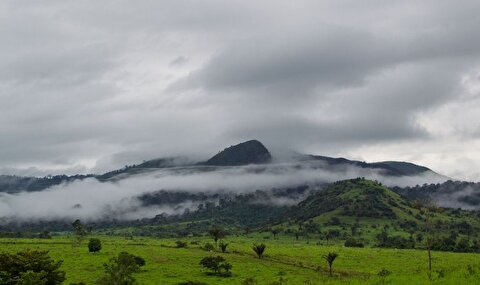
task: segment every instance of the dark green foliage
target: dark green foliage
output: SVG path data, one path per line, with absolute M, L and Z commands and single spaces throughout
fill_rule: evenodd
M 41 239 L 51 239 L 51 236 L 49 231 L 46 230 L 42 231 L 42 232 L 38 234 L 38 237 Z
M 263 255 L 266 249 L 266 245 L 262 243 L 263 244 L 254 244 L 252 248 L 253 250 L 257 255 L 259 259 L 262 258 Z
M 462 238 L 457 241 L 452 237 L 450 235 L 449 237 L 437 238 L 431 240 L 431 249 L 438 251 L 445 251 L 462 252 L 466 253 L 471 252 L 480 252 L 479 243 L 476 239 L 472 242 L 466 238 Z
M 390 274 L 391 276 L 391 272 L 388 270 L 384 268 L 377 274 L 380 277 L 382 284 L 385 284 L 386 279 Z
M 71 176 L 63 175 L 47 176 L 39 178 L 40 177 L 26 177 L 11 175 L 0 175 L 0 186 L 1 192 L 10 192 L 33 191 L 40 191 L 47 188 L 64 183 L 72 182 L 76 180 L 81 180 L 94 177 L 93 175 L 77 175 Z
M 334 252 L 329 252 L 328 254 L 323 256 L 323 257 L 327 262 L 329 266 L 329 274 L 331 278 L 333 275 L 333 263 L 338 256 L 338 254 Z
M 179 248 L 186 248 L 188 247 L 188 243 L 187 242 L 178 240 L 177 242 L 176 240 L 176 247 Z
M 209 243 L 205 243 L 205 246 L 204 244 L 203 249 L 207 251 L 211 251 L 215 250 L 215 248 L 213 244 Z
M 65 272 L 58 269 L 62 266 L 62 261 L 55 262 L 48 255 L 48 251 L 22 251 L 14 254 L 4 253 L 0 254 L 0 284 L 3 285 L 26 284 L 35 284 L 50 285 L 61 284 L 65 279 Z
M 474 206 L 474 207 L 480 205 L 480 183 L 460 181 L 455 181 L 449 180 L 443 183 L 433 184 L 429 184 L 417 185 L 413 187 L 393 187 L 392 190 L 410 199 L 429 199 L 434 195 L 438 196 L 447 194 L 464 192 L 464 195 L 459 195 L 456 201 L 465 205 Z M 463 190 L 468 188 L 473 190 L 470 194 L 466 194 Z
M 376 236 L 377 242 L 377 246 L 379 247 L 394 248 L 406 249 L 415 248 L 415 242 L 413 239 L 409 239 L 399 236 L 389 236 L 387 232 L 385 231 L 382 232 Z
M 214 240 L 217 245 L 218 240 L 223 238 L 227 235 L 226 234 L 223 230 L 218 228 L 214 228 L 209 231 L 210 236 L 214 239 Z
M 101 242 L 98 238 L 91 238 L 89 241 L 88 246 L 89 252 L 95 253 L 100 251 L 102 247 Z
M 363 248 L 364 246 L 364 244 L 352 238 L 348 239 L 347 239 L 344 244 L 345 247 L 358 247 Z
M 78 244 L 82 242 L 84 238 L 87 234 L 87 232 L 84 226 L 81 222 L 81 221 L 77 219 L 77 220 L 72 223 L 73 230 L 74 242 Z
M 136 256 L 135 256 L 126 252 L 121 252 L 118 256 L 110 259 L 109 263 L 104 264 L 105 271 L 103 276 L 97 281 L 97 284 L 102 285 L 110 285 L 114 284 L 123 285 L 131 285 L 136 283 L 135 279 L 132 274 L 140 271 L 141 264 L 140 266 Z
M 141 267 L 146 265 L 146 263 L 145 259 L 139 256 L 134 256 L 134 260 L 137 265 Z
M 227 250 L 227 248 L 229 244 L 223 241 L 222 240 L 219 244 L 219 247 L 224 254 Z
M 200 261 L 200 265 L 210 270 L 215 274 L 220 275 L 226 277 L 231 275 L 230 269 L 231 271 L 232 266 L 231 264 L 226 262 L 226 261 L 223 257 L 219 256 L 208 256 L 210 257 L 205 257 Z

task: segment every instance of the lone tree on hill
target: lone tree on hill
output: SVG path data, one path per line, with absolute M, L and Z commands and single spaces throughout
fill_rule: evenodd
M 95 253 L 100 251 L 102 247 L 101 242 L 99 239 L 95 238 L 91 238 L 89 241 L 88 246 L 89 252 L 91 252 Z
M 329 266 L 329 274 L 331 278 L 333 275 L 333 268 L 332 270 L 333 263 L 338 256 L 338 254 L 334 252 L 331 252 L 326 255 L 323 256 L 323 257 L 327 262 Z
M 255 244 L 254 244 L 252 248 L 253 250 L 257 255 L 259 259 L 261 259 L 265 251 L 266 247 L 266 245 L 262 243 L 262 244 L 259 245 Z

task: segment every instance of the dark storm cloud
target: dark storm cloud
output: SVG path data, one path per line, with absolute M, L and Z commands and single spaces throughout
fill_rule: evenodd
M 0 5 L 0 155 L 0 169 L 23 169 L 30 175 L 34 169 L 58 171 L 102 171 L 156 157 L 186 154 L 204 158 L 227 145 L 250 138 L 258 138 L 274 149 L 290 148 L 324 154 L 360 156 L 367 159 L 411 159 L 448 173 L 459 172 L 439 162 L 446 149 L 460 149 L 460 138 L 467 136 L 472 150 L 477 146 L 474 104 L 461 103 L 476 99 L 464 99 L 466 93 L 475 93 L 478 83 L 465 81 L 465 77 L 474 77 L 479 68 L 480 38 L 476 36 L 480 23 L 477 13 L 480 7 L 478 1 L 404 1 L 393 3 L 373 1 L 302 1 L 298 2 L 258 1 L 133 1 L 69 2 L 3 1 Z M 378 158 L 370 147 L 383 146 L 385 157 Z M 473 156 L 466 150 L 455 154 L 451 161 Z M 427 148 L 437 152 L 428 154 L 414 150 Z M 477 173 L 467 173 L 465 177 L 478 177 Z M 448 119 L 455 110 L 454 122 Z

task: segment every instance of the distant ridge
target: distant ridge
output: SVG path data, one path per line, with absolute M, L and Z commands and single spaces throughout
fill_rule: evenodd
M 236 166 L 252 164 L 258 164 L 267 163 L 271 162 L 272 158 L 270 153 L 266 147 L 262 143 L 257 140 L 251 140 L 229 147 L 225 149 L 205 162 L 206 165 L 225 166 Z

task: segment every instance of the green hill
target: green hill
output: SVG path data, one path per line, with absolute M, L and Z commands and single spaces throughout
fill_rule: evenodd
M 426 235 L 431 235 L 435 240 L 438 249 L 442 248 L 444 242 L 453 243 L 463 238 L 473 242 L 479 239 L 480 233 L 479 213 L 457 209 L 447 209 L 439 208 L 434 213 L 427 210 L 426 206 L 419 202 L 409 200 L 399 195 L 377 182 L 360 178 L 336 182 L 312 195 L 291 209 L 285 217 L 287 221 L 274 226 L 277 230 L 304 236 L 342 241 L 355 239 L 366 245 L 393 247 L 420 247 L 424 245 Z M 427 218 L 434 232 L 426 232 Z

